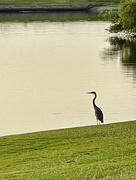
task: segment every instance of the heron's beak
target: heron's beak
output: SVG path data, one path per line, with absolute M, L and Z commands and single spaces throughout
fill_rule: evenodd
M 87 92 L 87 94 L 92 94 L 92 92 Z

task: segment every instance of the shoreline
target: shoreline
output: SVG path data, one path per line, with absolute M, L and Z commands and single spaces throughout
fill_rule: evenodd
M 101 6 L 92 6 L 87 4 L 85 5 L 72 4 L 70 5 L 0 5 L 0 13 L 17 13 L 28 12 L 26 13 L 31 12 L 59 12 L 76 11 L 85 11 L 94 13 L 98 13 L 105 10 L 110 10 L 117 11 L 118 9 L 117 7 Z

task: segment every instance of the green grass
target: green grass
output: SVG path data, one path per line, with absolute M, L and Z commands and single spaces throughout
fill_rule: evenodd
M 95 179 L 104 180 L 132 180 L 136 179 L 136 120 L 131 122 L 113 124 L 97 126 L 84 127 L 67 129 L 33 133 L 21 135 L 7 136 L 0 138 L 0 180 L 6 179 L 21 180 L 66 180 L 97 180 Z
M 99 5 L 118 5 L 120 2 L 120 0 L 0 0 L 0 5 L 9 5 L 7 4 L 16 5 L 29 4 L 33 5 L 40 4 L 84 4 Z

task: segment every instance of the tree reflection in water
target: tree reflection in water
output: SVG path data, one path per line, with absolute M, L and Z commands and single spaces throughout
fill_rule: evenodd
M 104 49 L 101 54 L 101 58 L 104 60 L 113 61 L 111 62 L 119 60 L 121 63 L 122 67 L 122 71 L 123 75 L 127 76 L 128 77 L 132 77 L 133 86 L 135 83 L 136 85 L 136 39 L 128 39 L 130 40 L 123 39 L 116 37 L 110 37 L 108 40 L 110 44 L 110 46 L 109 47 Z
M 103 52 L 102 53 L 102 58 L 105 59 L 117 59 L 118 55 L 119 57 L 119 58 L 123 65 L 136 65 L 136 39 L 127 39 L 129 40 L 119 38 L 117 37 L 110 37 L 108 40 L 110 44 L 110 47 L 109 48 L 105 48 Z

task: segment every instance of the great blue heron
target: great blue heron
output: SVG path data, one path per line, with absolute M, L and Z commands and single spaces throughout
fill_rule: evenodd
M 98 121 L 101 121 L 99 122 L 104 123 L 103 118 L 103 114 L 102 110 L 98 107 L 96 106 L 95 101 L 97 96 L 96 92 L 92 91 L 93 92 L 89 92 L 86 94 L 94 94 L 95 96 L 93 100 L 93 106 L 95 111 L 95 115 L 97 120 L 97 124 L 98 126 Z

